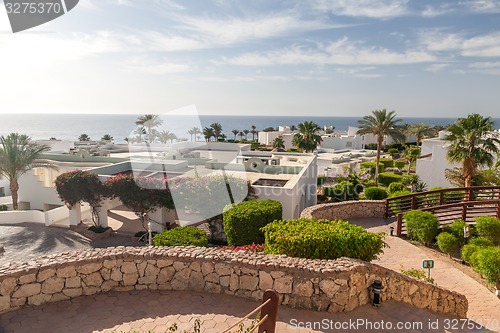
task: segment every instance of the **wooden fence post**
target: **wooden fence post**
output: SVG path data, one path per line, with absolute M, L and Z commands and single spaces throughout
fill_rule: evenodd
M 467 203 L 465 202 L 463 203 L 462 204 L 462 220 L 465 221 L 466 221 L 467 217 Z
M 403 219 L 403 214 L 399 213 L 397 217 L 397 222 L 396 235 L 399 237 L 401 237 L 402 233 Z
M 500 220 L 500 201 L 498 201 L 496 207 L 496 218 L 499 218 Z
M 263 298 L 263 303 L 270 299 L 271 301 L 267 304 L 262 307 L 260 316 L 261 320 L 266 314 L 268 317 L 259 327 L 258 333 L 275 333 L 275 329 L 276 325 L 278 308 L 279 302 L 279 297 L 277 292 L 271 289 L 265 291 Z

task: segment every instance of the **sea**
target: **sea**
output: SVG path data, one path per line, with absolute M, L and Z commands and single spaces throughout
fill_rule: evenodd
M 115 143 L 125 143 L 125 137 L 135 137 L 134 133 L 137 129 L 135 122 L 140 115 L 136 114 L 0 114 L 0 136 L 15 132 L 29 135 L 32 139 L 41 140 L 52 138 L 63 140 L 77 140 L 79 135 L 84 133 L 90 136 L 91 140 L 99 140 L 103 135 L 108 134 L 114 138 Z M 296 125 L 305 121 L 312 121 L 321 126 L 334 126 L 336 131 L 346 131 L 349 126 L 356 126 L 361 117 L 328 117 L 306 116 L 246 116 L 206 115 L 187 116 L 166 114 L 160 116 L 164 123 L 156 130 L 167 130 L 174 133 L 180 138 L 191 140 L 188 130 L 194 127 L 203 128 L 215 122 L 222 124 L 223 133 L 227 135 L 227 139 L 235 139 L 232 130 L 244 131 L 246 129 L 250 131 L 253 124 L 259 130 L 269 127 L 287 126 Z M 455 122 L 456 118 L 432 118 L 402 117 L 404 123 L 412 124 L 419 123 L 425 123 L 432 126 L 440 125 L 444 126 Z M 500 128 L 500 118 L 494 119 L 496 123 L 496 128 Z M 252 134 L 248 133 L 248 139 L 252 139 Z

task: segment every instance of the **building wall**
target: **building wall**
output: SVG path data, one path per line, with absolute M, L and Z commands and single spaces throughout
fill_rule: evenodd
M 445 178 L 445 170 L 454 167 L 459 167 L 459 164 L 452 164 L 447 160 L 446 155 L 448 151 L 447 143 L 443 140 L 433 139 L 427 139 L 422 141 L 421 152 L 421 156 L 432 154 L 430 157 L 422 158 L 418 159 L 416 165 L 416 173 L 420 178 L 424 182 L 428 185 L 428 188 L 438 187 L 453 187 L 451 183 Z

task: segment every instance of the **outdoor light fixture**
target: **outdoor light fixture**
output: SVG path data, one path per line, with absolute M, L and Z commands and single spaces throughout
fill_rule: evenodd
M 392 226 L 390 226 L 390 236 L 394 236 L 394 227 Z
M 381 302 L 381 293 L 384 288 L 381 281 L 379 280 L 375 280 L 370 287 L 373 295 L 372 296 L 371 304 L 374 306 L 379 307 Z

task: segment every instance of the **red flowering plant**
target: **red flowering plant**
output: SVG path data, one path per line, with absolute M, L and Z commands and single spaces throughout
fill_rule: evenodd
M 162 178 L 161 179 L 148 177 L 134 177 L 130 175 L 124 175 L 120 174 L 115 176 L 108 178 L 104 184 L 112 198 L 119 198 L 122 203 L 136 214 L 140 218 L 144 228 L 147 229 L 145 223 L 147 218 L 147 214 L 161 207 L 169 209 L 174 209 L 175 207 L 167 185 L 166 179 Z
M 55 188 L 61 200 L 67 205 L 69 209 L 80 202 L 87 202 L 90 206 L 92 210 L 92 218 L 93 222 L 97 227 L 99 224 L 97 210 L 101 202 L 109 196 L 107 189 L 101 182 L 97 174 L 87 171 L 78 170 L 64 173 L 58 176 L 55 181 Z

